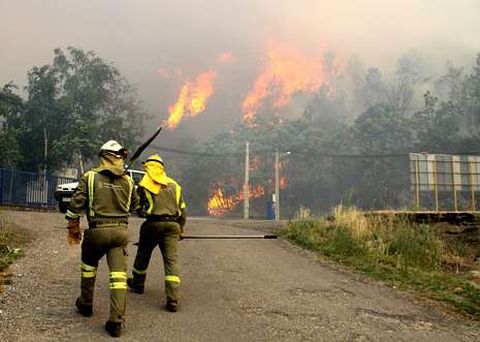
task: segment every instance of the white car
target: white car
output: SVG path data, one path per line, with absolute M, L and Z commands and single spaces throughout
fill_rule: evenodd
M 73 194 L 77 187 L 79 183 L 78 181 L 70 183 L 59 184 L 56 189 L 54 196 L 58 204 L 59 209 L 62 213 L 66 213 Z M 141 179 L 145 173 L 144 171 L 134 170 L 128 170 L 127 173 L 134 181 L 136 185 Z

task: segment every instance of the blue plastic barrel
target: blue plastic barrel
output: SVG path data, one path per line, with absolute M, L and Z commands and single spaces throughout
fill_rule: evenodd
M 274 202 L 272 201 L 268 201 L 267 204 L 267 210 L 266 215 L 267 219 L 272 220 L 276 219 L 275 218 Z

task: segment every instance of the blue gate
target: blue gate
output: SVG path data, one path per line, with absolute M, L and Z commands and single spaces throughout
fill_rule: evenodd
M 54 195 L 57 185 L 67 183 L 74 182 L 75 179 L 65 177 L 49 176 L 31 172 L 18 171 L 14 169 L 6 169 L 0 168 L 0 204 L 5 205 L 12 205 L 28 207 L 33 207 L 52 208 L 56 206 L 56 201 Z

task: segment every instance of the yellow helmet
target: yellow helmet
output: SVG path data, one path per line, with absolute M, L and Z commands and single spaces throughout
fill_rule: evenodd
M 164 163 L 161 157 L 159 156 L 161 155 L 156 154 L 154 155 L 153 155 L 147 158 L 143 163 L 144 164 L 148 162 L 157 162 L 163 165 L 164 165 Z

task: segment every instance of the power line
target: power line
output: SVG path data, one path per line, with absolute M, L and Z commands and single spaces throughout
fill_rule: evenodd
M 244 157 L 244 151 L 240 152 L 221 153 L 207 152 L 177 149 L 175 148 L 155 145 L 151 145 L 151 148 L 161 151 L 180 154 L 187 155 L 217 158 L 221 158 Z M 354 154 L 332 153 L 317 153 L 313 156 L 318 157 L 347 158 L 393 158 L 408 157 L 410 153 L 396 153 L 374 154 Z M 480 155 L 480 151 L 474 151 L 472 152 L 462 152 L 440 153 L 431 153 L 434 154 L 441 154 L 464 155 Z M 254 150 L 250 153 L 274 153 L 275 149 L 265 149 L 263 150 Z M 292 155 L 308 156 L 312 154 L 292 150 Z
M 215 153 L 196 151 L 190 151 L 184 150 L 168 147 L 161 147 L 157 145 L 151 145 L 151 148 L 161 151 L 174 153 L 188 155 L 194 155 L 206 157 L 239 157 L 243 156 L 243 153 L 239 152 L 235 153 Z

